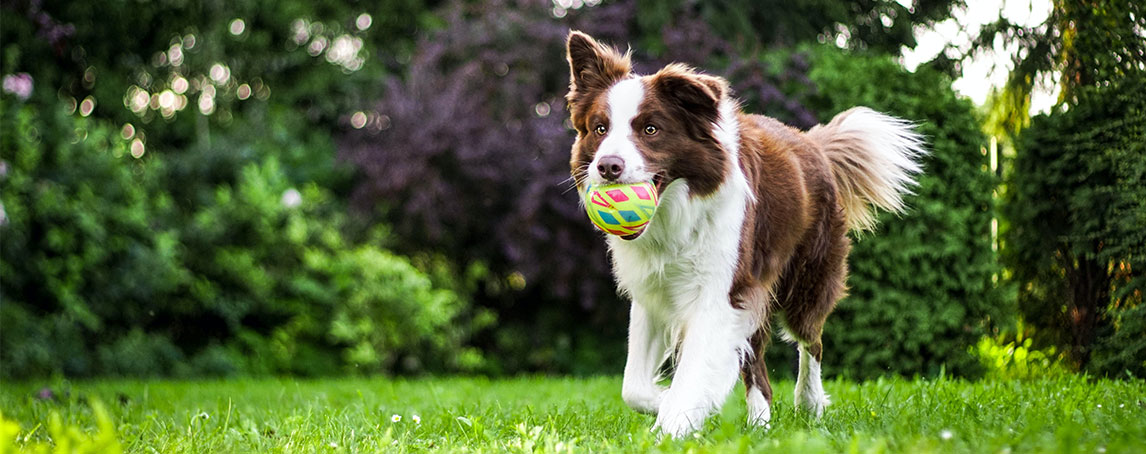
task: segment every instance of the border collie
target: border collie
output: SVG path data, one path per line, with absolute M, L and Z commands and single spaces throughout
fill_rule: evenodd
M 657 414 L 654 429 L 677 438 L 696 430 L 725 400 L 739 376 L 745 381 L 749 423 L 766 427 L 771 417 L 772 392 L 764 360 L 772 316 L 777 313 L 786 337 L 798 344 L 799 362 L 795 399 L 797 409 L 819 417 L 830 401 L 821 384 L 821 332 L 826 318 L 846 292 L 848 230 L 870 230 L 876 221 L 874 208 L 900 213 L 926 150 L 912 124 L 859 106 L 807 131 L 800 131 L 771 118 L 742 112 L 726 81 L 675 63 L 644 77 L 631 71 L 630 56 L 574 30 L 566 43 L 572 77 L 567 102 L 577 137 L 572 147 L 571 171 L 577 185 L 652 181 L 661 195 L 658 212 L 644 231 L 627 237 L 607 236 L 616 284 L 631 299 L 628 350 L 621 395 L 634 410 Z M 659 386 L 661 365 L 671 358 L 676 366 L 670 387 Z

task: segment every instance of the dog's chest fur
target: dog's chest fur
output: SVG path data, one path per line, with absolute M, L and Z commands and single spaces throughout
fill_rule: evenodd
M 728 295 L 739 260 L 741 232 L 746 212 L 754 198 L 737 159 L 739 137 L 736 117 L 728 105 L 717 128 L 717 138 L 730 158 L 725 180 L 716 192 L 702 197 L 690 195 L 686 181 L 676 180 L 666 188 L 656 216 L 643 236 L 633 241 L 626 241 L 614 236 L 608 239 L 615 273 L 620 289 L 631 296 L 635 304 L 641 304 L 655 317 L 671 326 L 679 326 L 695 311 L 708 309 L 718 304 L 728 305 Z

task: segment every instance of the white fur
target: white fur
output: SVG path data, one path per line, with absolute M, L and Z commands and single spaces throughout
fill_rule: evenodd
M 631 308 L 630 315 L 628 352 L 622 388 L 622 399 L 632 408 L 641 412 L 655 414 L 660 405 L 665 389 L 657 384 L 660 378 L 659 367 L 665 361 L 667 352 L 667 340 L 662 333 L 654 329 L 655 323 L 650 315 L 641 304 L 634 303 Z
M 589 181 L 595 184 L 602 184 L 605 180 L 596 167 L 603 157 L 610 156 L 620 157 L 626 163 L 618 182 L 633 183 L 652 180 L 654 174 L 648 171 L 646 164 L 633 141 L 631 122 L 638 113 L 640 104 L 644 96 L 644 86 L 639 78 L 630 78 L 619 82 L 609 89 L 607 97 L 610 118 L 607 132 L 588 170 Z M 589 128 L 595 128 L 594 124 Z
M 805 345 L 800 344 L 798 348 L 799 352 L 799 363 L 798 376 L 795 388 L 795 400 L 797 409 L 807 411 L 817 418 L 821 417 L 825 408 L 830 404 L 829 396 L 824 392 L 821 375 L 821 364 L 808 351 Z
M 904 210 L 903 195 L 910 194 L 915 182 L 913 176 L 923 171 L 919 160 L 927 154 L 922 136 L 914 130 L 914 123 L 880 113 L 865 107 L 855 107 L 839 114 L 829 124 L 816 126 L 808 132 L 808 136 L 820 142 L 833 165 L 837 180 L 841 182 L 842 202 L 847 213 L 849 228 L 856 230 L 869 230 L 876 224 L 876 215 L 873 209 L 877 207 L 899 214 Z M 862 166 L 855 166 L 854 162 L 864 162 Z
M 747 398 L 748 422 L 749 424 L 768 428 L 771 417 L 771 413 L 770 404 L 759 389 L 753 387 L 747 391 Z
M 657 350 L 646 347 L 653 338 L 667 339 L 667 345 L 677 348 L 677 368 L 670 388 L 661 395 L 655 428 L 676 438 L 698 429 L 710 413 L 723 403 L 736 381 L 743 358 L 751 352 L 748 339 L 760 322 L 752 312 L 734 309 L 728 294 L 738 262 L 740 231 L 752 192 L 738 162 L 738 127 L 732 103 L 725 100 L 721 106 L 721 117 L 713 132 L 728 154 L 731 168 L 727 178 L 716 192 L 706 197 L 690 196 L 687 181 L 676 180 L 665 189 L 657 215 L 643 234 L 635 240 L 627 241 L 615 236 L 608 238 L 619 287 L 632 298 L 647 318 L 632 321 L 625 383 L 630 384 L 627 402 L 640 410 L 649 400 L 649 379 L 648 366 Z

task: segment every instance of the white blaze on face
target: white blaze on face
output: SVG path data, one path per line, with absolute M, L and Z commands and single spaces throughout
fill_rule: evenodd
M 652 180 L 653 174 L 647 171 L 645 163 L 635 144 L 631 124 L 632 120 L 638 113 L 645 91 L 640 78 L 630 78 L 613 85 L 606 94 L 609 111 L 609 119 L 608 130 L 588 170 L 590 182 L 602 184 L 605 180 L 597 168 L 601 158 L 607 156 L 615 156 L 624 160 L 624 169 L 618 181 L 625 183 L 632 183 Z M 595 134 L 596 125 L 590 125 L 590 134 Z

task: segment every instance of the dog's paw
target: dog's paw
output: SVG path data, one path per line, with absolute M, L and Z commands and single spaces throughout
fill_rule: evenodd
M 770 405 L 759 390 L 753 389 L 748 395 L 747 401 L 748 419 L 748 424 L 759 427 L 766 429 L 770 429 L 771 410 Z
M 658 411 L 666 391 L 666 388 L 659 386 L 652 386 L 641 388 L 622 388 L 622 397 L 625 403 L 634 410 L 643 413 L 656 415 Z
M 708 415 L 708 410 L 703 406 L 682 402 L 678 399 L 672 399 L 671 392 L 667 392 L 661 404 L 653 431 L 676 438 L 680 438 L 694 432 L 702 427 Z
M 812 415 L 814 418 L 818 419 L 822 417 L 825 408 L 831 403 L 828 395 L 821 391 L 818 393 L 802 393 L 797 395 L 797 411 L 805 411 Z

